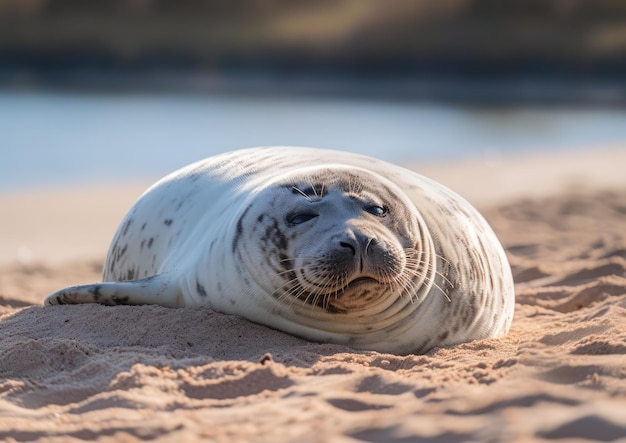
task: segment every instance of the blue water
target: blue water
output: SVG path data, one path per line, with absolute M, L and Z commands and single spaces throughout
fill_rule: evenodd
M 76 94 L 0 91 L 0 190 L 4 190 L 156 178 L 190 162 L 221 152 L 244 147 L 271 145 L 315 146 L 353 151 L 375 156 L 391 161 L 412 163 L 462 157 L 467 158 L 537 149 L 567 149 L 613 143 L 626 142 L 626 109 L 495 108 L 323 98 L 268 98 L 218 95 L 162 94 Z

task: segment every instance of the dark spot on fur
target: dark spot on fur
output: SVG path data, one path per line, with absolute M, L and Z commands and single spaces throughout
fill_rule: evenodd
M 141 231 L 142 231 L 146 228 L 147 224 L 148 223 L 144 222 L 141 227 Z
M 122 230 L 122 236 L 126 236 L 127 233 L 129 229 L 132 224 L 134 219 L 133 218 L 129 218 L 125 223 Z
M 173 222 L 173 220 L 171 219 L 166 219 L 165 218 L 164 223 L 166 226 L 171 226 L 171 225 Z
M 111 298 L 111 303 L 117 305 L 128 304 L 129 300 L 129 297 L 127 296 L 121 296 L 113 295 Z
M 196 289 L 199 296 L 203 297 L 207 297 L 208 294 L 207 293 L 203 285 L 198 281 L 196 283 Z
M 115 246 L 113 249 L 113 253 L 111 255 L 111 260 L 109 264 L 109 272 L 112 273 L 113 273 L 114 269 L 115 269 L 116 261 L 114 254 L 115 250 Z
M 88 292 L 93 295 L 94 299 L 94 301 L 99 303 L 102 295 L 101 292 L 101 285 L 95 285 L 91 287 Z
M 232 246 L 232 250 L 234 253 L 236 249 L 241 236 L 243 232 L 243 220 L 246 216 L 252 205 L 251 203 L 244 211 L 241 216 L 237 222 L 236 228 L 236 232 L 233 241 Z
M 154 241 L 154 239 L 152 236 L 148 241 L 148 245 L 147 243 L 148 248 L 152 248 L 151 247 Z
M 275 218 L 271 218 L 272 223 L 266 226 L 264 235 L 260 240 L 265 244 L 269 243 L 274 246 L 275 250 L 268 254 L 268 257 L 273 256 L 278 256 L 282 268 L 286 269 L 290 268 L 287 254 L 286 254 L 289 242 L 287 237 L 281 229 L 279 223 Z
M 292 262 L 284 251 L 280 251 L 279 254 L 279 258 L 280 262 L 282 265 L 283 269 L 287 270 L 291 269 L 290 264 Z

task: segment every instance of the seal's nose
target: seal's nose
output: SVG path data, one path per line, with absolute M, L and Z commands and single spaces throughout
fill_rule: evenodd
M 353 241 L 341 241 L 339 244 L 341 248 L 343 248 L 350 251 L 353 256 L 356 255 L 356 248 L 354 243 L 356 243 Z
M 360 255 L 362 253 L 367 254 L 367 251 L 370 245 L 376 241 L 374 238 L 364 233 L 357 229 L 348 229 L 339 241 L 340 248 L 345 251 L 349 251 L 352 256 Z

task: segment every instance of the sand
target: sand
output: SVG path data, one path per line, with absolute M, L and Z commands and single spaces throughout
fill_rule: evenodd
M 420 355 L 401 356 L 354 350 L 343 346 L 313 343 L 207 309 L 170 309 L 159 307 L 106 307 L 95 305 L 41 307 L 42 297 L 60 287 L 99 280 L 101 264 L 117 223 L 145 184 L 0 194 L 0 315 L 0 441 L 99 441 L 103 442 L 170 441 L 373 442 L 542 441 L 626 441 L 626 173 L 626 148 L 617 147 L 566 153 L 538 154 L 441 165 L 424 165 L 414 168 L 451 186 L 479 207 L 503 242 L 515 275 L 517 302 L 513 327 L 506 338 L 477 341 Z

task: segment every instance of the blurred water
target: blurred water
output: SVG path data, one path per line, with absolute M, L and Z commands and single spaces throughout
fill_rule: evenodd
M 472 157 L 534 149 L 566 149 L 626 141 L 626 109 L 490 108 L 432 105 L 421 103 L 354 100 L 306 97 L 288 98 L 270 98 L 217 95 L 163 94 L 70 94 L 43 92 L 16 92 L 0 91 L 0 190 L 115 181 L 153 179 L 191 162 L 221 152 L 244 147 L 268 145 L 316 146 L 358 152 L 397 162 L 417 163 L 456 157 Z

